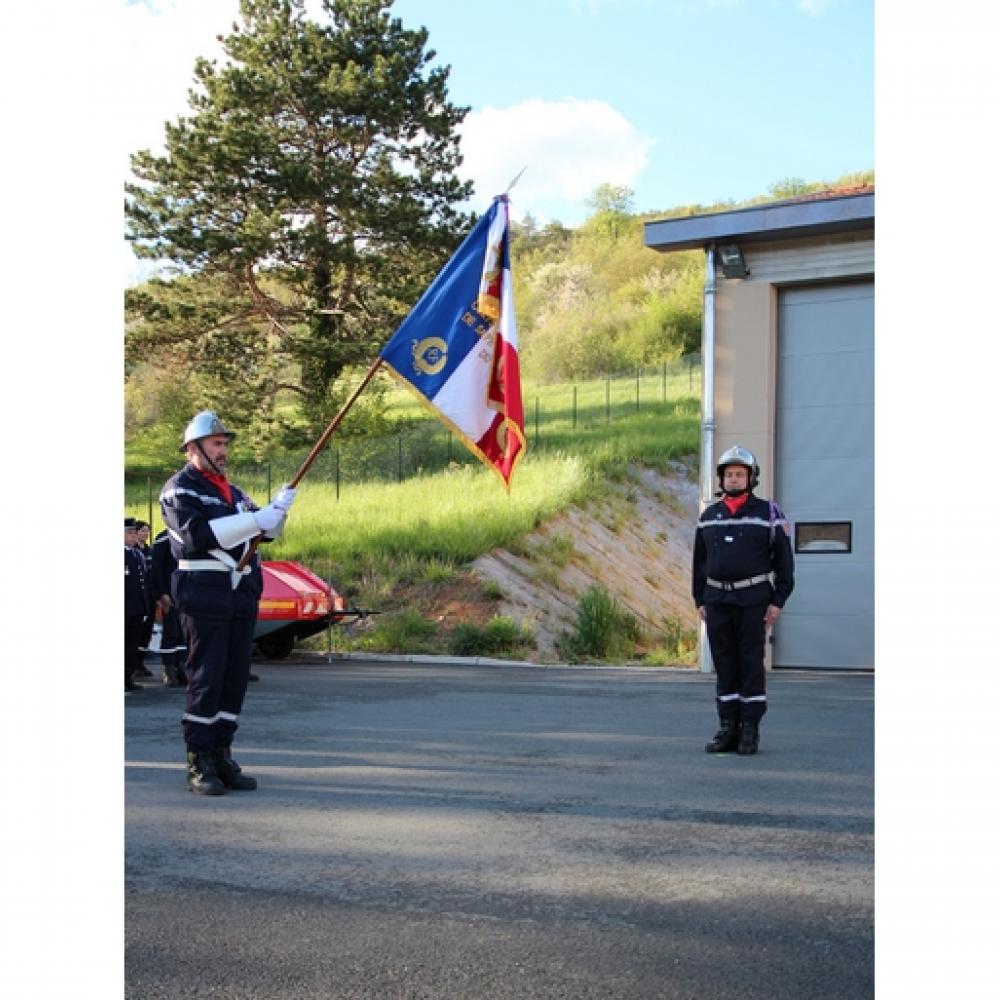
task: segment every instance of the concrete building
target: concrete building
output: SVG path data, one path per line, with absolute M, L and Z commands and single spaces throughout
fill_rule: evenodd
M 660 252 L 701 249 L 705 251 L 706 274 L 703 340 L 702 504 L 714 500 L 716 458 L 737 442 L 753 450 L 762 467 L 759 495 L 776 498 L 791 521 L 796 564 L 796 589 L 773 632 L 768 667 L 874 669 L 874 188 L 866 187 L 818 194 L 744 209 L 645 223 L 645 245 Z M 711 669 L 707 645 L 703 643 L 702 669 Z

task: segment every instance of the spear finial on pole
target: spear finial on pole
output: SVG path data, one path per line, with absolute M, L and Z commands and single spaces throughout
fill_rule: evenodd
M 507 189 L 504 193 L 504 196 L 508 195 L 511 190 L 515 185 L 527 168 L 526 164 L 517 175 L 513 179 L 508 185 Z

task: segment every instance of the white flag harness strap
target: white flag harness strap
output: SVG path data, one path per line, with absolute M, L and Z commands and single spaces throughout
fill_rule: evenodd
M 746 579 L 735 581 L 719 581 L 712 578 L 706 578 L 706 582 L 709 586 L 726 591 L 730 591 L 742 589 L 765 582 L 769 580 L 769 574 L 761 574 Z

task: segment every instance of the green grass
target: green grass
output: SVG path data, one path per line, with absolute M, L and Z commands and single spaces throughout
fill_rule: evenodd
M 479 656 L 512 657 L 521 656 L 536 645 L 531 628 L 520 626 L 507 616 L 495 616 L 482 627 L 469 623 L 459 624 L 454 630 L 449 641 L 449 650 L 453 655 L 464 656 Z
M 336 485 L 323 475 L 305 477 L 284 538 L 268 547 L 269 557 L 351 563 L 365 553 L 406 554 L 463 563 L 497 546 L 507 546 L 569 506 L 595 494 L 603 480 L 622 481 L 630 461 L 664 469 L 667 461 L 697 452 L 698 417 L 657 408 L 617 420 L 609 427 L 571 433 L 549 433 L 562 444 L 530 448 L 515 473 L 509 494 L 495 474 L 476 462 L 402 480 L 341 484 L 338 498 Z M 125 513 L 151 521 L 155 533 L 162 527 L 157 499 L 164 477 L 141 475 L 127 479 Z M 243 476 L 237 463 L 230 468 L 230 476 L 261 504 L 267 501 L 267 485 L 260 473 Z M 282 479 L 272 472 L 272 493 Z
M 505 546 L 588 494 L 593 480 L 589 468 L 579 456 L 553 454 L 519 468 L 514 487 L 508 495 L 495 475 L 480 466 L 461 467 L 396 483 L 374 483 L 343 491 L 338 502 L 330 484 L 303 482 L 283 537 L 268 548 L 272 557 L 304 560 L 329 558 L 335 563 L 356 563 L 370 553 L 455 564 L 464 563 L 498 546 Z
M 575 407 L 576 427 L 580 429 L 590 426 L 604 426 L 620 418 L 625 411 L 639 412 L 653 406 L 685 399 L 694 401 L 695 410 L 700 396 L 701 370 L 697 364 L 689 370 L 685 363 L 674 363 L 668 367 L 665 378 L 661 369 L 648 369 L 637 378 L 633 376 L 598 378 L 568 383 L 546 384 L 528 381 L 522 381 L 522 397 L 527 428 L 532 431 L 537 406 L 540 423 L 563 422 L 572 429 Z M 427 410 L 414 393 L 394 381 L 386 393 L 387 410 L 395 420 L 418 422 L 427 416 Z
M 566 633 L 557 640 L 557 649 L 571 661 L 594 659 L 627 659 L 632 656 L 642 635 L 637 618 L 613 595 L 601 584 L 594 584 L 580 596 L 573 630 Z
M 304 479 L 283 536 L 261 550 L 265 558 L 298 560 L 332 582 L 350 603 L 394 612 L 393 593 L 414 587 L 431 589 L 451 583 L 471 560 L 498 547 L 520 549 L 523 537 L 572 505 L 605 494 L 606 482 L 627 482 L 630 462 L 666 470 L 668 461 L 698 453 L 699 407 L 695 397 L 657 398 L 661 382 L 640 383 L 640 408 L 635 407 L 635 379 L 611 384 L 611 419 L 606 410 L 607 383 L 578 384 L 574 426 L 571 386 L 525 387 L 527 452 L 516 471 L 508 494 L 498 477 L 447 435 L 408 392 L 398 389 L 391 401 L 397 416 L 413 417 L 409 441 L 435 442 L 439 452 L 453 455 L 450 466 L 414 474 L 410 467 L 401 481 L 403 446 L 398 439 L 342 442 L 337 453 L 327 448 Z M 154 534 L 163 527 L 157 498 L 164 479 L 184 461 L 171 443 L 152 433 L 130 443 L 126 461 L 125 513 L 151 522 Z M 433 624 L 419 625 L 419 614 L 412 610 L 380 616 L 375 629 L 356 641 L 354 648 L 414 652 L 433 651 L 445 641 Z M 269 466 L 254 466 L 245 453 L 233 448 L 229 476 L 262 506 L 299 465 L 305 454 L 273 454 Z M 572 539 L 557 534 L 533 553 L 555 576 L 572 554 Z M 631 516 L 626 500 L 612 527 Z M 498 644 L 514 641 L 501 633 L 483 641 Z M 414 462 L 430 461 L 426 448 Z
M 648 665 L 679 665 L 692 666 L 696 664 L 698 659 L 699 635 L 698 631 L 687 627 L 677 620 L 669 617 L 663 619 L 662 626 L 657 636 L 655 645 L 645 652 L 642 662 Z
M 433 653 L 436 648 L 435 640 L 437 629 L 434 624 L 423 619 L 416 610 L 407 609 L 382 616 L 378 621 L 374 629 L 355 644 L 356 648 L 370 651 L 395 654 L 406 653 Z
M 510 544 L 570 505 L 589 496 L 595 487 L 595 472 L 582 456 L 549 451 L 521 464 L 508 494 L 495 474 L 478 463 L 393 483 L 375 482 L 343 489 L 338 501 L 333 483 L 304 479 L 282 538 L 266 547 L 268 558 L 355 564 L 373 552 L 396 557 L 412 556 L 454 564 L 466 562 L 496 547 Z M 146 519 L 145 489 L 126 507 L 126 513 Z M 156 498 L 160 485 L 153 485 L 153 531 L 162 527 Z M 243 486 L 239 468 L 229 470 L 232 479 Z M 267 497 L 245 485 L 261 504 Z

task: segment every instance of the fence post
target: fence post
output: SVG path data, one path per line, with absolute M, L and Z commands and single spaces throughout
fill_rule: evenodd
M 398 481 L 401 483 L 403 477 L 402 472 L 403 459 L 402 458 L 403 453 L 402 434 L 400 433 L 398 437 L 398 467 L 397 465 Z
M 640 368 L 637 364 L 636 373 L 636 409 L 638 413 L 640 406 Z
M 606 423 L 610 424 L 610 378 L 606 378 Z
M 577 387 L 574 382 L 573 389 L 572 425 L 572 429 L 575 430 L 577 426 Z
M 535 445 L 537 446 L 539 439 L 539 398 L 536 394 L 535 403 Z
M 272 493 L 272 474 L 271 463 L 267 462 L 267 488 L 266 497 L 270 500 Z

